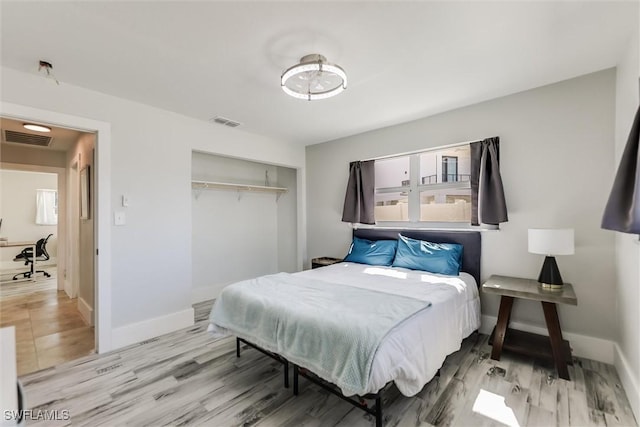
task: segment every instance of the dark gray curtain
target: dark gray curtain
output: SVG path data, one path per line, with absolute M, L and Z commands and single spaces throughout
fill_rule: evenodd
M 604 213 L 601 228 L 627 233 L 640 234 L 640 115 L 640 106 L 637 112 L 624 150 Z
M 349 179 L 346 191 L 343 212 L 342 221 L 346 222 L 368 224 L 375 224 L 374 212 L 375 204 L 374 196 L 375 194 L 375 179 L 374 160 L 369 161 L 358 161 L 350 163 Z
M 493 137 L 470 144 L 471 158 L 471 188 L 472 192 L 471 221 L 472 225 L 486 224 L 495 225 L 508 221 L 507 210 L 499 167 L 499 137 Z

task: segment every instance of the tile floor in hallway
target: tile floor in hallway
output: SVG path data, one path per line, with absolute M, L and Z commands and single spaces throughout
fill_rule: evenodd
M 94 349 L 94 328 L 87 325 L 77 308 L 77 299 L 70 299 L 64 291 L 57 291 L 55 274 L 50 279 L 39 275 L 36 281 L 21 280 L 12 281 L 10 272 L 2 272 L 0 284 L 0 327 L 16 326 L 16 342 L 18 375 L 22 375 L 72 360 L 92 353 Z M 55 267 L 46 270 L 55 273 Z

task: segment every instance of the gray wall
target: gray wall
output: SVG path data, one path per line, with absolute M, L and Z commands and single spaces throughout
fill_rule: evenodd
M 640 418 L 640 337 L 640 246 L 637 235 L 616 233 L 617 303 L 616 308 L 618 333 L 616 338 L 619 346 L 616 350 L 615 363 L 630 401 L 635 413 L 636 419 Z M 630 42 L 623 59 L 617 68 L 616 103 L 615 162 L 617 166 L 627 140 L 633 119 L 639 102 L 638 91 L 638 79 L 640 75 L 640 36 L 636 35 Z
M 350 225 L 340 222 L 349 161 L 434 147 L 497 135 L 501 137 L 501 167 L 510 219 L 499 231 L 483 232 L 482 277 L 497 274 L 536 278 L 542 263 L 543 257 L 527 253 L 527 229 L 538 227 L 574 227 L 576 234 L 576 255 L 557 258 L 564 280 L 575 285 L 579 306 L 560 306 L 559 313 L 564 330 L 609 339 L 615 335 L 615 303 L 614 236 L 600 228 L 601 213 L 609 191 L 613 169 L 615 70 L 606 70 L 566 81 L 459 109 L 420 120 L 307 147 L 307 219 L 308 259 L 318 256 L 344 256 L 350 240 Z M 540 326 L 545 324 L 539 304 L 517 300 L 512 319 Z M 496 317 L 499 303 L 497 297 L 482 295 L 482 313 Z
M 93 309 L 95 305 L 94 297 L 95 285 L 94 275 L 95 263 L 95 233 L 94 235 L 96 212 L 96 197 L 94 153 L 96 139 L 95 134 L 83 133 L 78 140 L 72 150 L 67 153 L 68 175 L 75 174 L 75 180 L 70 178 L 70 186 L 69 191 L 71 204 L 70 209 L 69 226 L 70 236 L 77 237 L 77 242 L 71 242 L 70 248 L 77 247 L 71 255 L 74 259 L 70 260 L 70 264 L 74 266 L 74 272 L 77 276 L 77 283 L 78 297 L 82 299 L 87 306 Z M 80 209 L 79 205 L 80 195 L 80 185 L 78 180 L 81 170 L 89 166 L 89 219 L 80 219 Z M 72 164 L 79 159 L 81 160 L 76 171 L 72 169 Z

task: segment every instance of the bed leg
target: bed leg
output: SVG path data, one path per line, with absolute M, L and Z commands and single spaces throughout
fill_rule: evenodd
M 283 363 L 284 379 L 284 386 L 285 388 L 289 388 L 289 363 L 286 359 Z
M 240 351 L 241 343 L 239 338 L 236 338 L 236 356 L 239 357 L 240 357 Z
M 480 335 L 479 330 L 475 330 L 473 333 L 475 338 L 475 344 L 477 345 L 479 343 L 480 339 Z
M 295 396 L 297 396 L 299 392 L 298 382 L 299 378 L 299 370 L 298 365 L 294 364 L 293 365 L 293 392 Z
M 376 411 L 375 415 L 376 421 L 376 427 L 382 427 L 383 425 L 382 404 L 382 399 L 380 395 L 378 394 L 376 398 Z

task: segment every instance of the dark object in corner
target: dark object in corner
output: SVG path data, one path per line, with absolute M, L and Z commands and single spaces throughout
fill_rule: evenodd
M 603 216 L 601 228 L 633 234 L 640 234 L 640 110 L 639 106 L 624 150 L 619 165 L 613 185 Z

